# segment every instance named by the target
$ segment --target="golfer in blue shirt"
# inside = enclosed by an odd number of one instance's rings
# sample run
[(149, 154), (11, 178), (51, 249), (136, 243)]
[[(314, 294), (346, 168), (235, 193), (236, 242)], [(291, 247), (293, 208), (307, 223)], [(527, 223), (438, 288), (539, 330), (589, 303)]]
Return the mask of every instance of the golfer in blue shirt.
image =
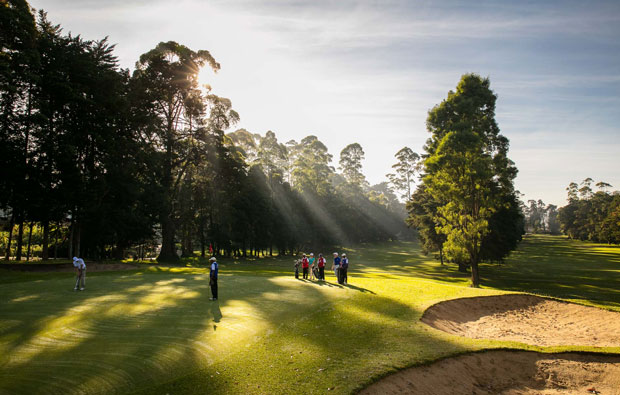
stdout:
[(339, 272), (341, 260), (341, 258), (339, 257), (337, 252), (334, 252), (333, 255), (334, 256), (333, 265), (332, 269), (333, 269), (338, 282), (340, 282)]
[(218, 277), (218, 273), (219, 269), (218, 264), (215, 257), (211, 257), (209, 261), (211, 262), (210, 273), (210, 279), (209, 283), (211, 288), (212, 296), (213, 297), (209, 299), (213, 301), (214, 301), (218, 299), (218, 282), (217, 284)]

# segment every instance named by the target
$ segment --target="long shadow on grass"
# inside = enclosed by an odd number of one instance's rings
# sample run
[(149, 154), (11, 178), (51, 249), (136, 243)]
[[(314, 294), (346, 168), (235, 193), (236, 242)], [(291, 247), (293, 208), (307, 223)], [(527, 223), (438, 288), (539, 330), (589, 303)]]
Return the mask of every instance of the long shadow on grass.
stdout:
[[(414, 355), (422, 360), (462, 351), (462, 346), (437, 338), (432, 334), (414, 327), (423, 312), (408, 305), (357, 286), (344, 287), (328, 283), (301, 284), (291, 278), (275, 277), (249, 285), (263, 290), (249, 289), (243, 296), (231, 289), (234, 278), (222, 279), (222, 296), (220, 302), (223, 318), (218, 330), (226, 331), (228, 306), (249, 303), (260, 320), (268, 324), (268, 329), (251, 344), (239, 344), (235, 351), (211, 366), (167, 383), (143, 389), (138, 393), (308, 393), (318, 390), (335, 389), (340, 393), (349, 393), (374, 376), (406, 366)], [(269, 297), (275, 293), (282, 297), (276, 299)], [(418, 347), (431, 342), (433, 347)]]
[[(528, 292), (568, 299), (578, 299), (620, 309), (620, 289), (617, 285), (620, 281), (620, 247), (603, 245), (572, 240), (562, 236), (528, 235), (521, 243), (516, 251), (512, 252), (504, 264), (480, 264), (482, 286), (514, 291)], [(395, 242), (388, 245), (368, 246), (349, 253), (353, 262), (353, 272), (358, 271), (358, 275), (363, 276), (367, 274), (373, 277), (381, 276), (387, 279), (400, 275), (423, 277), (444, 282), (465, 284), (469, 282), (470, 274), (458, 272), (453, 264), (441, 265), (430, 256), (423, 255), (415, 242)]]
[(371, 290), (357, 286), (350, 284), (345, 284), (344, 287), (355, 290), (365, 293), (369, 293), (374, 295), (376, 293)]
[(422, 312), (411, 306), (356, 285), (345, 287), (332, 283), (301, 283), (293, 279), (252, 273), (231, 275), (223, 272), (220, 281), (220, 301), (211, 303), (206, 270), (157, 268), (133, 273), (108, 273), (88, 278), (86, 293), (71, 292), (72, 278), (68, 276), (18, 283), (2, 288), (0, 307), (0, 393), (125, 393), (135, 391), (143, 393), (306, 393), (319, 389), (335, 388), (337, 392), (349, 392), (372, 377), (406, 365), (415, 357), (419, 361), (462, 351), (463, 347), (415, 327)]
[(620, 248), (570, 240), (565, 237), (533, 235), (525, 238), (519, 247), (503, 265), (482, 265), (481, 270), (482, 281), (484, 285), (507, 290), (530, 292), (562, 298), (588, 300), (599, 304), (617, 308), (620, 308), (620, 289), (617, 285), (620, 281)]
[(348, 253), (352, 265), (349, 272), (361, 275), (369, 274), (373, 276), (382, 275), (386, 278), (391, 278), (395, 275), (402, 275), (427, 278), (444, 282), (464, 284), (471, 276), (467, 273), (458, 272), (456, 264), (442, 264), (431, 255), (424, 255), (416, 242), (392, 242), (388, 244), (368, 245)]
[[(285, 266), (274, 263), (270, 271), (246, 269), (227, 274), (223, 264), (219, 302), (210, 302), (205, 270), (156, 268), (132, 273), (107, 273), (89, 277), (85, 293), (71, 293), (72, 279), (70, 275), (28, 276), (0, 287), (0, 392), (17, 393), (127, 392), (137, 390), (147, 393), (303, 393), (335, 387), (335, 392), (351, 392), (358, 383), (407, 363), (415, 355), (416, 360), (432, 359), (463, 350), (461, 346), (415, 327), (422, 311), (387, 297), (373, 294), (355, 285), (347, 288), (334, 284), (304, 283), (276, 276)], [(546, 252), (527, 240), (507, 265), (483, 267), (482, 274), (486, 284), (505, 289), (523, 290), (563, 297), (586, 297), (611, 305), (618, 302), (617, 276), (618, 264), (615, 254), (587, 249), (588, 260), (583, 257), (582, 245), (543, 240)], [(418, 275), (443, 281), (463, 282), (463, 277), (417, 253), (411, 245), (405, 244), (386, 253), (385, 247), (350, 252), (353, 275), (369, 272), (379, 281), (387, 281), (395, 275)]]
[[(2, 351), (0, 359), (0, 392), (13, 393), (98, 393), (123, 392), (161, 380), (177, 370), (196, 366), (196, 349), (204, 353), (210, 346), (199, 347), (191, 342), (198, 334), (215, 330), (210, 328), (211, 323), (221, 321), (221, 312), (206, 307), (209, 292), (206, 277), (183, 273), (163, 275), (139, 273), (131, 274), (117, 273), (113, 275), (88, 277), (86, 292), (70, 292), (72, 280), (69, 276), (42, 282), (38, 281), (17, 284), (12, 290), (4, 286), (2, 291), (0, 341)], [(201, 360), (208, 363), (209, 354)]]
[[(432, 255), (423, 255), (417, 242), (405, 242), (397, 241), (380, 244), (372, 244), (364, 245), (356, 249), (351, 248), (343, 250), (348, 254), (351, 264), (349, 272), (361, 276), (371, 274), (375, 276), (380, 273), (387, 278), (393, 278), (397, 275), (403, 275), (421, 277), (453, 283), (466, 283), (471, 274), (458, 272), (456, 265), (452, 264), (441, 265)], [(223, 271), (246, 274), (272, 276), (277, 274), (284, 275), (293, 275), (293, 257), (287, 256), (263, 257), (257, 259), (224, 259), (220, 265)], [(189, 265), (199, 265), (202, 261), (196, 258), (186, 260)], [(328, 259), (328, 267), (331, 266), (331, 259)], [(327, 273), (332, 273), (328, 268)]]

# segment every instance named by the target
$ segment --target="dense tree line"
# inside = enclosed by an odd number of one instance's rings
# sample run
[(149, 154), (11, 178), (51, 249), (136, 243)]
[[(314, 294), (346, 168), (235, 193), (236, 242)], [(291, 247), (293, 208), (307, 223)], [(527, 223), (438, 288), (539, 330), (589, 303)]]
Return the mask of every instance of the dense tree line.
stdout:
[[(136, 241), (150, 235), (150, 218), (138, 214), (147, 211), (149, 183), (135, 175), (146, 170), (147, 161), (141, 156), (146, 154), (133, 134), (128, 71), (118, 71), (112, 47), (106, 40), (88, 41), (78, 36), (63, 35), (60, 27), (49, 22), (42, 11), (35, 20), (27, 3), (21, 1), (3, 2), (1, 15), (0, 102), (0, 169), (0, 207), (10, 212), (9, 243), (12, 236), (13, 224), (17, 224), (17, 258), (21, 258), (24, 223), (41, 223), (43, 231), (43, 257), (47, 257), (50, 237), (56, 240), (61, 232), (59, 224), (69, 221), (71, 230), (69, 252), (76, 248), (94, 254), (105, 245), (119, 245), (124, 240)], [(50, 234), (53, 227), (57, 234)]]
[(221, 66), (207, 50), (194, 51), (176, 42), (163, 42), (140, 57), (133, 72), (119, 68), (113, 46), (105, 39), (92, 41), (65, 33), (41, 12), (36, 16), (24, 0), (10, 0), (0, 5), (0, 208), (6, 217), (5, 256), (22, 257), (25, 232), (40, 234), (41, 256), (45, 259), (51, 255), (48, 246), (54, 246), (54, 256), (123, 257), (130, 247), (142, 254), (161, 242), (160, 260), (178, 259), (177, 249), (187, 256), (199, 249), (203, 256), (210, 247), (224, 254), (290, 253), (305, 248), (391, 239), (407, 233), (402, 220), (404, 211), (389, 183), (369, 186), (360, 168), (365, 152), (356, 142), (341, 151), (338, 171), (330, 165), (332, 157), (327, 148), (315, 135), (282, 144), (271, 130), (263, 136), (242, 129), (225, 134), (240, 119), (229, 100), (199, 86), (197, 75), (202, 66), (217, 72)]
[(255, 228), (251, 227), (248, 231), (260, 234), (266, 238), (260, 247), (277, 247), (280, 253), (312, 246), (328, 246), (335, 242), (342, 243), (370, 242), (406, 236), (408, 232), (399, 213), (400, 206), (394, 204), (392, 190), (386, 186), (384, 193), (377, 193), (378, 186), (370, 187), (361, 170), (364, 151), (359, 144), (353, 143), (343, 149), (339, 157), (340, 172), (329, 165), (332, 157), (327, 148), (316, 136), (310, 135), (298, 142), (291, 140), (284, 144), (278, 141), (275, 133), (269, 131), (263, 136), (240, 129), (227, 135), (247, 164), (250, 174), (254, 174), (255, 183), (253, 189), (263, 193), (253, 197), (248, 204), (256, 205), (259, 201), (263, 209), (259, 210)]
[(538, 234), (552, 234), (556, 235), (561, 233), (559, 218), (559, 211), (557, 206), (552, 204), (546, 204), (541, 200), (534, 200), (532, 199), (527, 201), (527, 205), (523, 203), (522, 210), (524, 215), (526, 232)]
[(620, 192), (616, 191), (612, 193), (608, 192), (612, 185), (604, 182), (595, 183), (598, 191), (594, 192), (592, 188), (593, 179), (587, 178), (580, 184), (573, 182), (567, 187), (568, 197), (568, 204), (560, 209), (558, 218), (563, 232), (571, 238), (581, 240), (612, 244), (620, 244)]
[(424, 148), (421, 181), (407, 205), (409, 213), (408, 223), (418, 229), (422, 246), (425, 251), (438, 251), (442, 264), (444, 259), (458, 264), (460, 270), (471, 269), (473, 287), (479, 285), (478, 263), (484, 261), (501, 261), (516, 247), (523, 234), (523, 219), (513, 181), (518, 171), (508, 156), (509, 140), (501, 134), (495, 119), (495, 108), (496, 96), (490, 88), (489, 80), (474, 74), (465, 74), (454, 91), (450, 91), (446, 99), (429, 111), (427, 128), (431, 135)]

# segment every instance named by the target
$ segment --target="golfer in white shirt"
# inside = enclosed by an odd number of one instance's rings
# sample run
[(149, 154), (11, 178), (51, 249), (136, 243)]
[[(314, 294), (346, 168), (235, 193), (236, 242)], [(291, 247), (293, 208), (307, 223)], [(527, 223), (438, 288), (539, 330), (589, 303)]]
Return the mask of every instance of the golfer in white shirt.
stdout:
[(83, 259), (77, 257), (73, 257), (73, 264), (76, 270), (76, 281), (74, 290), (77, 291), (78, 289), (82, 292), (85, 288), (85, 284), (86, 266)]

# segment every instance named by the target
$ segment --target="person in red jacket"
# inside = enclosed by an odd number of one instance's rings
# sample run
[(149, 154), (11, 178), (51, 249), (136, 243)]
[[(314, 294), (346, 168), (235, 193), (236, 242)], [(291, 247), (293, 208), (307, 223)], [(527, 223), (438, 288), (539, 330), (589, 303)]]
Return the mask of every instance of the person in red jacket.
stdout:
[(325, 260), (325, 259), (320, 252), (318, 259), (319, 277), (319, 281), (325, 281), (325, 275), (324, 270), (326, 261)]
[(303, 278), (304, 279), (308, 279), (309, 269), (309, 261), (305, 254), (303, 254), (302, 259)]

